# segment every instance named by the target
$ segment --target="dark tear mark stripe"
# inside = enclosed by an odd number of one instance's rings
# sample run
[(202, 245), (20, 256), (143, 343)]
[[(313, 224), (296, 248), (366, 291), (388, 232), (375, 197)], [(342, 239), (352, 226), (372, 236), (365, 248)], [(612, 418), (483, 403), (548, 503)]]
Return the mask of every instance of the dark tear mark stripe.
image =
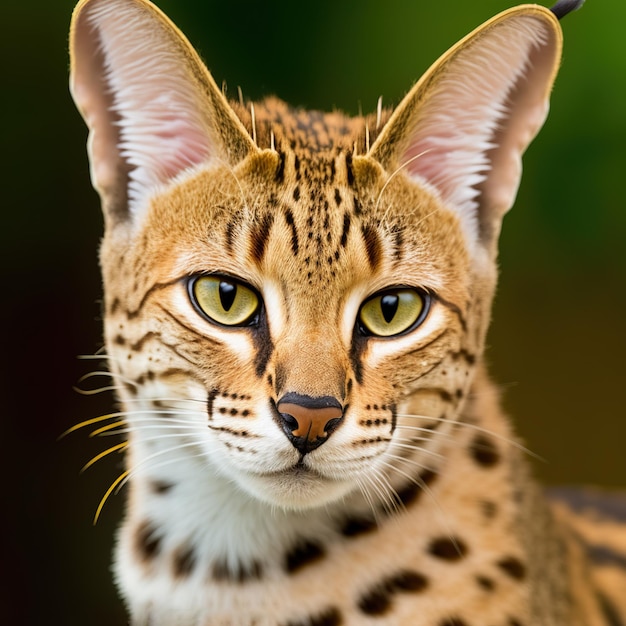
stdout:
[(293, 214), (291, 210), (287, 208), (284, 213), (284, 216), (286, 223), (291, 230), (291, 246), (294, 256), (297, 256), (299, 249), (299, 241), (298, 234)]
[(255, 372), (260, 379), (265, 373), (269, 361), (273, 353), (274, 347), (270, 334), (264, 309), (262, 310), (259, 325), (256, 329), (252, 329), (252, 338), (256, 352), (255, 361)]
[(258, 264), (262, 263), (264, 257), (269, 236), (274, 220), (273, 214), (267, 213), (261, 220), (258, 228), (252, 231), (250, 237), (250, 245), (249, 250), (253, 260)]
[(375, 229), (369, 225), (363, 225), (361, 229), (370, 267), (374, 271), (378, 268), (382, 255), (382, 246), (378, 235)]
[(599, 604), (608, 626), (626, 626), (626, 624), (611, 601), (602, 593), (596, 592)]

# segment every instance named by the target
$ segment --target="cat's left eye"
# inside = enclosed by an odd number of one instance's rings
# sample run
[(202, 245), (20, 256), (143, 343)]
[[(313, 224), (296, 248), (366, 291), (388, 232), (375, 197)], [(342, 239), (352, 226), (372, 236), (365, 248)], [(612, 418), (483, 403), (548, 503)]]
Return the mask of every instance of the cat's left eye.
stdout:
[(428, 312), (430, 299), (427, 293), (413, 288), (396, 288), (379, 292), (364, 302), (360, 309), (358, 317), (359, 328), (363, 334), (371, 336), (390, 337), (402, 334), (418, 326), (424, 319)]
[(189, 282), (189, 294), (192, 301), (198, 311), (210, 320), (224, 326), (245, 326), (253, 323), (259, 310), (261, 301), (257, 293), (250, 287), (240, 281), (227, 276), (210, 275), (193, 277)]

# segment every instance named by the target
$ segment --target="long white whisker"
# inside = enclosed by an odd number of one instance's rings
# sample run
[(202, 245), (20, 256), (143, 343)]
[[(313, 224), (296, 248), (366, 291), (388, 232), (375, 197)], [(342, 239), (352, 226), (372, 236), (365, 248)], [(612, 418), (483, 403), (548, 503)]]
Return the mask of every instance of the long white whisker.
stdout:
[(397, 417), (407, 418), (424, 419), (434, 421), (445, 422), (450, 424), (468, 428), (491, 436), (498, 440), (513, 446), (514, 447), (540, 461), (546, 462), (544, 458), (530, 450), (515, 440), (503, 436), (493, 431), (468, 422), (443, 418), (437, 418), (429, 416), (425, 416), (408, 414), (398, 414)]

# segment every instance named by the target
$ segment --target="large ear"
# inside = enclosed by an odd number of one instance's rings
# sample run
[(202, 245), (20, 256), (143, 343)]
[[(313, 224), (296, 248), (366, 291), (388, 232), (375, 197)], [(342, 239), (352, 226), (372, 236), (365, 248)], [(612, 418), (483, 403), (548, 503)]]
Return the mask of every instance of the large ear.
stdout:
[(458, 213), (471, 244), (481, 242), (489, 248), (495, 244), (502, 216), (513, 204), (521, 174), (521, 155), (540, 128), (547, 116), (549, 95), (560, 61), (562, 39), (560, 27), (553, 13), (537, 5), (524, 5), (504, 12), (482, 25), (447, 52), (433, 65), (407, 95), (392, 115), (369, 152), (391, 173), (401, 168), (413, 179), (435, 190), (447, 207)]
[(201, 164), (222, 161), (234, 165), (256, 148), (245, 128), (236, 116), (189, 42), (164, 14), (147, 0), (82, 0), (74, 11), (70, 36), (71, 72), (70, 86), (73, 97), (90, 130), (88, 146), (93, 184), (100, 194), (105, 214), (115, 220), (136, 219), (145, 209), (151, 194), (189, 169)]

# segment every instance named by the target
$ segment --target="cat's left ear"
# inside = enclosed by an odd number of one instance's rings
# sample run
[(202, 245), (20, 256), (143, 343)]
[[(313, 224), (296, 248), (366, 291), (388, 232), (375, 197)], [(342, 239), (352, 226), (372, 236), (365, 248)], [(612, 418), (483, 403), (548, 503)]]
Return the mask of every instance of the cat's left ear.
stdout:
[(81, 0), (73, 13), (70, 38), (71, 76), (70, 84), (72, 95), (90, 130), (88, 146), (93, 184), (101, 196), (104, 213), (109, 224), (136, 224), (146, 212), (151, 198), (157, 192), (194, 168), (224, 163), (232, 167), (257, 150), (254, 142), (191, 45), (180, 31), (157, 7), (147, 0)]
[(513, 205), (521, 174), (521, 155), (544, 122), (548, 111), (549, 94), (560, 62), (562, 36), (558, 21), (552, 12), (537, 5), (524, 5), (504, 12), (485, 23), (443, 55), (411, 90), (391, 116), (369, 152), (390, 174), (400, 168), (410, 177), (434, 190), (446, 206), (457, 213), (472, 246), (480, 244), (493, 251), (504, 213)]

